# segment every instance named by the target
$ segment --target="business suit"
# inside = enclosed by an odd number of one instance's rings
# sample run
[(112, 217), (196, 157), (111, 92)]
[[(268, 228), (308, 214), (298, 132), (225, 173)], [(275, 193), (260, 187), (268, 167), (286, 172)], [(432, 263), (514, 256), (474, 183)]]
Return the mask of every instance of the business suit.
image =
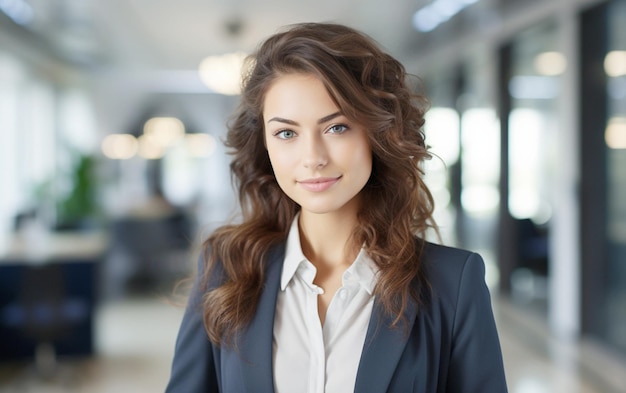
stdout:
[[(357, 373), (355, 392), (408, 392), (501, 393), (507, 391), (499, 342), (491, 307), (489, 293), (484, 281), (484, 264), (479, 255), (465, 251), (427, 243), (423, 255), (424, 268), (431, 286), (431, 296), (426, 305), (409, 304), (404, 313), (409, 322), (408, 331), (401, 327), (397, 329), (389, 328), (389, 320), (379, 312), (380, 305), (375, 301)], [(236, 349), (213, 346), (207, 338), (198, 306), (201, 293), (194, 288), (179, 332), (170, 380), (166, 393), (223, 392), (273, 392), (272, 351), (274, 312), (278, 292), (285, 247), (276, 247), (268, 258), (265, 287), (260, 299), (256, 314), (250, 325), (238, 336)]]

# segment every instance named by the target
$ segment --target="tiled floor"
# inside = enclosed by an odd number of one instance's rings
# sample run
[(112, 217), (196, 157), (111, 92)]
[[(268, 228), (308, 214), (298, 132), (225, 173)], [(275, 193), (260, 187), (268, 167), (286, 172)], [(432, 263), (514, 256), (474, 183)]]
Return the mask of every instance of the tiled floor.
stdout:
[[(0, 393), (150, 393), (163, 391), (169, 375), (169, 368), (176, 334), (183, 310), (162, 299), (153, 298), (109, 302), (100, 308), (97, 319), (97, 346), (99, 355), (93, 359), (61, 363), (55, 378), (48, 380), (38, 378), (32, 367), (20, 365), (0, 367)], [(495, 307), (504, 355), (509, 391), (513, 393), (611, 393), (626, 392), (626, 364), (618, 358), (603, 352), (595, 346), (588, 343), (565, 344), (550, 338), (542, 324), (533, 318), (516, 310), (501, 300)]]

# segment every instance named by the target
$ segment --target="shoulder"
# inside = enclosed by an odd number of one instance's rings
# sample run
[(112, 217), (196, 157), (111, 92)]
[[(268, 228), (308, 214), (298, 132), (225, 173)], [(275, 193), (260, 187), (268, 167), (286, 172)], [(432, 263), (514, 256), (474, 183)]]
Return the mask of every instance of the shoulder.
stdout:
[(467, 263), (473, 260), (482, 261), (481, 255), (468, 250), (425, 242), (424, 245), (422, 255), (422, 262), (426, 269), (450, 274), (463, 269)]
[(458, 248), (437, 244), (426, 241), (424, 241), (424, 254), (432, 258), (437, 258), (441, 257), (450, 258), (465, 258), (469, 254), (473, 254), (473, 252), (465, 249)]
[(485, 266), (482, 257), (477, 253), (467, 250), (430, 243), (426, 242), (422, 254), (422, 266), (431, 289), (431, 294), (437, 298), (446, 298), (455, 303), (460, 291), (470, 290), (473, 287), (482, 287), (485, 283)]

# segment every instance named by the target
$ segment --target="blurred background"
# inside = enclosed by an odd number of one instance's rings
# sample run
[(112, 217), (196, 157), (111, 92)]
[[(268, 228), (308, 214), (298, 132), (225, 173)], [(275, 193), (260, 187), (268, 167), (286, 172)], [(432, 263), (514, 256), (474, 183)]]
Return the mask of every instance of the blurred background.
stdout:
[(185, 288), (175, 291), (175, 283), (193, 273), (202, 238), (232, 215), (235, 204), (228, 171), (229, 158), (221, 142), (228, 117), (237, 103), (239, 68), (242, 57), (282, 25), (307, 21), (335, 21), (367, 32), (423, 81), (432, 104), (425, 127), (428, 143), (438, 158), (427, 163), (427, 181), (436, 199), (436, 215), (445, 243), (478, 251), (484, 256), (502, 343), (509, 390), (515, 393), (570, 392), (626, 392), (626, 0), (320, 0), (313, 2), (238, 0), (0, 0), (0, 392), (162, 392), (168, 379), (175, 338), (185, 302)]

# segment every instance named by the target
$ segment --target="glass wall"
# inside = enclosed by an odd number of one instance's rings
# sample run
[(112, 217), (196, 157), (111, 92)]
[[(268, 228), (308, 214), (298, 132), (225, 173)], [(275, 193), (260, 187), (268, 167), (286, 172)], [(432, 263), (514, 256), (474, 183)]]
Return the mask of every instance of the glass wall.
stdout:
[(568, 66), (565, 57), (559, 50), (557, 24), (549, 21), (537, 25), (519, 34), (511, 44), (511, 75), (507, 86), (511, 101), (511, 108), (508, 118), (508, 212), (513, 219), (517, 262), (511, 274), (511, 294), (514, 301), (545, 313), (547, 308), (549, 263), (548, 256), (548, 228), (554, 201), (551, 194), (551, 185), (555, 177), (555, 155), (558, 150), (558, 111), (561, 83), (560, 76)]
[(606, 303), (604, 320), (606, 325), (605, 338), (610, 344), (626, 352), (626, 23), (626, 1), (613, 1), (609, 8), (608, 17), (608, 52), (604, 60), (604, 67), (607, 77), (608, 100), (607, 105), (608, 118), (605, 133), (607, 168), (607, 220), (606, 227), (608, 253), (606, 281), (605, 289)]
[(486, 280), (490, 286), (498, 285), (499, 271), (496, 258), (498, 213), (500, 201), (499, 189), (500, 167), (500, 134), (499, 121), (493, 103), (495, 58), (491, 49), (485, 46), (475, 46), (466, 60), (463, 72), (463, 82), (458, 101), (461, 118), (461, 150), (460, 203), (463, 214), (461, 226), (463, 246), (478, 252), (483, 256), (486, 266)]
[(29, 215), (39, 208), (38, 203), (49, 180), (54, 177), (56, 168), (56, 141), (54, 129), (57, 120), (55, 116), (56, 94), (54, 87), (48, 82), (37, 77), (23, 62), (8, 53), (0, 51), (0, 130), (2, 130), (2, 143), (0, 143), (0, 184), (2, 184), (2, 203), (0, 203), (0, 246), (5, 246), (11, 233), (17, 224), (16, 219), (19, 214)]
[(489, 46), (478, 44), (473, 46), (460, 64), (452, 62), (445, 66), (439, 66), (424, 75), (431, 108), (427, 113), (425, 126), (427, 142), (435, 156), (431, 161), (427, 162), (426, 181), (434, 196), (436, 209), (435, 215), (444, 243), (470, 249), (481, 254), (485, 261), (487, 282), (492, 287), (498, 286), (499, 272), (496, 254), (497, 244), (497, 219), (500, 200), (498, 187), (500, 172), (500, 143), (498, 119), (493, 104), (495, 57)]
[[(0, 48), (0, 127), (2, 138), (0, 145), (0, 182), (2, 189), (0, 208), (0, 252), (8, 247), (14, 233), (23, 229), (27, 236), (57, 226), (62, 202), (69, 199), (76, 186), (75, 179), (71, 175), (75, 173), (82, 157), (93, 152), (96, 147), (96, 128), (92, 104), (86, 89), (71, 73), (60, 71), (53, 63), (42, 61), (40, 65), (27, 56)], [(77, 205), (74, 199), (72, 205)]]
[[(426, 162), (426, 176), (425, 180), (433, 196), (435, 203), (435, 209), (434, 218), (439, 227), (441, 237), (444, 244), (451, 245), (458, 245), (459, 241), (457, 228), (458, 216), (460, 210), (456, 201), (459, 192), (454, 175), (458, 169), (460, 149), (460, 120), (456, 105), (456, 83), (457, 71), (455, 67), (447, 66), (421, 76), (425, 82), (426, 93), (431, 103), (431, 107), (426, 114), (425, 132), (426, 142), (434, 156), (432, 160)], [(437, 243), (439, 239), (433, 238)]]

